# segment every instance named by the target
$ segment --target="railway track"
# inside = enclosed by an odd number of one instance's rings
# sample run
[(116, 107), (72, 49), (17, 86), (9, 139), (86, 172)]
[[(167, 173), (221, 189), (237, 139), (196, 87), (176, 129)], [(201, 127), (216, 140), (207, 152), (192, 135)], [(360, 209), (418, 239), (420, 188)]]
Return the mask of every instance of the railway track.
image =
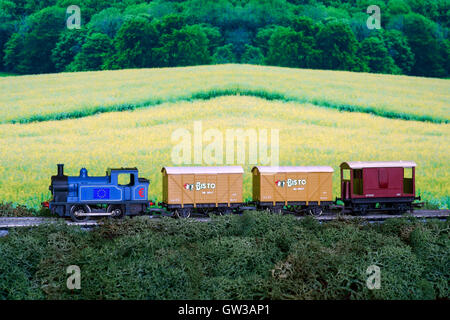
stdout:
[[(383, 221), (390, 218), (413, 217), (424, 219), (430, 219), (435, 218), (440, 219), (444, 219), (450, 216), (450, 210), (417, 210), (413, 213), (399, 214), (376, 214), (360, 216), (330, 214), (326, 214), (316, 217), (317, 220), (325, 222), (339, 219), (342, 220), (348, 220), (357, 219), (364, 220), (371, 222)], [(61, 218), (39, 217), (2, 217), (0, 220), (0, 230), (7, 230), (13, 228), (32, 227), (44, 224), (60, 222)], [(88, 228), (99, 225), (101, 221), (92, 220), (83, 222), (74, 222), (70, 220), (63, 220), (69, 225), (84, 227)], [(198, 221), (205, 222), (211, 221), (209, 217), (197, 216), (199, 217), (194, 216), (188, 219), (194, 219)], [(158, 219), (166, 215), (149, 215), (148, 219)], [(302, 219), (307, 216), (297, 216), (297, 219)]]

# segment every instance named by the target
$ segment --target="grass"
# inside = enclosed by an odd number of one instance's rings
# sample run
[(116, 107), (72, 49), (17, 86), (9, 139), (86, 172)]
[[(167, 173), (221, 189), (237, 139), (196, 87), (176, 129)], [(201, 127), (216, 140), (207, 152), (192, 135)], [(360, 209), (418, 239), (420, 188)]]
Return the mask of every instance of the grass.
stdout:
[[(9, 235), (0, 239), (0, 299), (258, 299), (448, 299), (450, 295), (449, 284), (450, 258), (449, 221), (431, 221), (424, 224), (414, 219), (392, 219), (382, 224), (369, 224), (339, 221), (321, 224), (310, 218), (299, 221), (290, 216), (279, 216), (258, 212), (248, 212), (241, 216), (215, 217), (209, 224), (188, 220), (134, 218), (109, 222), (89, 232), (63, 224), (45, 225), (30, 229), (13, 229)], [(66, 289), (67, 274), (65, 269), (70, 265), (78, 265), (81, 271), (81, 290)], [(381, 289), (368, 290), (366, 269), (371, 265), (377, 265), (381, 272)]]
[(237, 94), (319, 105), (324, 107), (347, 111), (367, 112), (389, 118), (445, 123), (449, 122), (450, 84), (449, 80), (335, 71), (328, 71), (242, 65), (219, 65), (194, 67), (128, 70), (24, 76), (0, 79), (0, 91), (5, 93), (0, 96), (0, 123), (22, 123), (83, 117), (104, 112), (130, 110), (163, 103), (214, 97), (232, 94)]
[[(165, 103), (152, 108), (103, 114), (85, 118), (24, 124), (6, 124), (0, 125), (0, 184), (1, 200), (38, 208), (41, 201), (47, 200), (50, 196), (48, 189), (51, 175), (55, 175), (57, 163), (66, 163), (65, 174), (77, 176), (81, 167), (86, 167), (91, 175), (103, 175), (107, 167), (138, 166), (141, 175), (151, 179), (149, 198), (161, 201), (161, 167), (174, 165), (171, 157), (172, 149), (180, 141), (172, 139), (172, 132), (183, 127), (193, 134), (194, 120), (202, 119), (203, 133), (210, 129), (217, 129), (224, 133), (229, 129), (259, 130), (268, 129), (270, 146), (270, 129), (279, 129), (280, 153), (280, 165), (331, 165), (335, 170), (333, 182), (334, 195), (339, 196), (339, 166), (342, 161), (399, 160), (412, 160), (417, 163), (416, 180), (417, 193), (434, 207), (450, 208), (449, 166), (450, 162), (449, 147), (450, 127), (445, 124), (387, 119), (363, 113), (350, 113), (292, 102), (269, 101), (253, 97), (232, 96), (200, 101)], [(248, 153), (244, 164), (244, 199), (251, 200), (251, 169), (255, 164), (249, 162)], [(262, 164), (262, 158), (257, 158), (257, 164)], [(215, 165), (204, 161), (203, 165)], [(205, 140), (204, 149), (209, 144)]]

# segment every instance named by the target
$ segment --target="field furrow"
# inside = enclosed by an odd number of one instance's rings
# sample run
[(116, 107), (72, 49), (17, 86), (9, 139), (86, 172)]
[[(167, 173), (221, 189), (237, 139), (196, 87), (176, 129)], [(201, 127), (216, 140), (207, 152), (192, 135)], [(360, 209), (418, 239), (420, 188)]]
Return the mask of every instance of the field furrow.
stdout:
[(54, 74), (0, 78), (0, 123), (22, 123), (83, 117), (105, 112), (130, 110), (164, 103), (185, 100), (206, 99), (231, 94), (256, 96), (272, 100), (276, 99), (301, 103), (309, 103), (339, 110), (365, 112), (389, 118), (446, 123), (450, 122), (450, 80), (335, 71), (296, 69), (242, 65), (217, 65), (194, 67), (128, 70)]

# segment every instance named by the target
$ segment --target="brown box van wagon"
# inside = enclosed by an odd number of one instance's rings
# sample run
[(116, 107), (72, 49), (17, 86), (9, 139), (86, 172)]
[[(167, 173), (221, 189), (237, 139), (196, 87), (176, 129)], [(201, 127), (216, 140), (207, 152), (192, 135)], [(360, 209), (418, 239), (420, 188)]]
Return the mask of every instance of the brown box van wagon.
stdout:
[(280, 167), (260, 166), (252, 168), (253, 186), (253, 201), (260, 207), (268, 207), (289, 205), (306, 207), (325, 206), (329, 205), (333, 203), (332, 182), (333, 168), (328, 166), (284, 166)]
[(225, 166), (223, 167), (165, 167), (162, 169), (163, 181), (163, 201), (162, 205), (169, 209), (186, 208), (233, 208), (237, 207), (243, 203), (242, 197), (243, 189), (243, 168), (239, 166)]

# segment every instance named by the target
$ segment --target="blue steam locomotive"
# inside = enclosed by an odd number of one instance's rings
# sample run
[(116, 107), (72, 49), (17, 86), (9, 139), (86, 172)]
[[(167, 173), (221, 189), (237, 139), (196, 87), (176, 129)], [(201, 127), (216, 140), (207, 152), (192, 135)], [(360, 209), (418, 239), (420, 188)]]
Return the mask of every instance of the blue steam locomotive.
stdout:
[(126, 168), (108, 169), (106, 176), (88, 177), (88, 172), (85, 168), (81, 168), (79, 176), (68, 176), (64, 175), (64, 164), (58, 164), (58, 170), (57, 175), (51, 177), (51, 184), (49, 188), (54, 198), (49, 202), (49, 208), (51, 212), (62, 217), (70, 217), (75, 221), (87, 221), (90, 217), (101, 216), (108, 216), (116, 218), (120, 218), (126, 215), (136, 215), (145, 212), (149, 205), (148, 198), (149, 180), (138, 177), (138, 168)]

